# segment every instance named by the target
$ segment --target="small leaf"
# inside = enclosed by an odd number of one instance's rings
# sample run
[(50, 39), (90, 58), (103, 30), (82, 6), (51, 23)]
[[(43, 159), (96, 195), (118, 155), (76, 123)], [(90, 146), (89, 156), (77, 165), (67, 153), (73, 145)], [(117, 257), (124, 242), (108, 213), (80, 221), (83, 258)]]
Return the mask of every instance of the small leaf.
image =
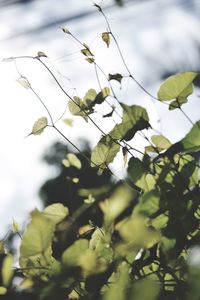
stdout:
[(81, 169), (82, 165), (81, 162), (77, 156), (73, 153), (69, 153), (68, 155), (67, 153), (67, 158), (69, 162), (69, 165), (74, 167), (78, 169)]
[(78, 239), (80, 240), (76, 240), (71, 246), (66, 249), (62, 255), (62, 262), (65, 267), (76, 266), (80, 265), (79, 264), (79, 258), (81, 254), (85, 252), (88, 248), (89, 244), (88, 240), (84, 239)]
[(67, 34), (71, 34), (69, 30), (65, 27), (60, 27), (63, 32)]
[(13, 219), (12, 226), (12, 231), (14, 234), (18, 232), (19, 232), (20, 228), (19, 224)]
[(122, 121), (120, 124), (116, 124), (114, 128), (110, 131), (109, 135), (114, 139), (120, 140), (124, 139), (127, 141), (131, 140), (134, 136), (137, 131), (145, 129), (150, 127), (148, 114), (144, 108), (140, 106), (134, 105), (131, 106), (127, 105), (121, 103), (121, 104), (123, 108), (123, 116)]
[(5, 245), (4, 240), (0, 240), (0, 255), (5, 253)]
[(92, 167), (99, 166), (102, 168), (106, 168), (106, 165), (112, 162), (119, 151), (120, 149), (120, 145), (115, 142), (108, 136), (104, 136), (98, 143), (94, 149), (93, 149), (91, 157), (91, 165)]
[(110, 81), (111, 80), (115, 80), (118, 81), (121, 85), (121, 83), (123, 76), (121, 74), (117, 73), (113, 74), (109, 74), (108, 80)]
[(43, 52), (42, 51), (38, 51), (37, 53), (37, 57), (40, 57), (38, 58), (43, 57), (47, 57), (45, 58), (49, 57)]
[(108, 48), (110, 44), (110, 39), (109, 32), (103, 32), (102, 35), (102, 39), (106, 44)]
[(99, 104), (103, 103), (106, 98), (110, 95), (110, 89), (108, 87), (104, 87), (100, 93), (98, 93), (94, 101), (96, 103), (94, 104)]
[(6, 288), (2, 286), (0, 286), (0, 295), (5, 295), (7, 292), (7, 288)]
[(40, 135), (47, 126), (48, 125), (48, 121), (46, 117), (42, 117), (40, 118), (34, 123), (31, 134), (36, 135)]
[(75, 183), (75, 184), (79, 182), (79, 178), (75, 177), (73, 179), (72, 177), (72, 182)]
[(178, 97), (178, 100), (175, 100), (171, 102), (169, 106), (169, 110), (173, 110), (181, 107), (183, 104), (188, 102), (188, 99), (185, 97)]
[(38, 255), (45, 252), (50, 246), (52, 241), (54, 230), (54, 225), (52, 221), (44, 216), (43, 214), (36, 210), (32, 212), (32, 217), (31, 221), (27, 227), (25, 232), (23, 236), (20, 248), (20, 256), (21, 258), (26, 257), (26, 258), (31, 256)]
[(94, 55), (90, 50), (88, 46), (84, 44), (86, 47), (85, 48), (81, 50), (81, 52), (84, 56), (89, 57), (89, 58), (94, 56)]
[(3, 285), (7, 287), (10, 283), (14, 273), (13, 264), (13, 257), (12, 255), (8, 255), (4, 258), (1, 272), (2, 276)]
[(197, 77), (198, 73), (194, 72), (182, 72), (184, 73), (179, 73), (175, 75), (170, 76), (161, 86), (158, 92), (158, 97), (160, 101), (167, 101), (180, 97), (184, 97), (184, 98), (188, 96), (192, 93), (192, 84), (195, 78)]
[(167, 149), (172, 145), (170, 141), (162, 135), (153, 135), (151, 138), (152, 141), (155, 146), (159, 149), (163, 150)]
[(51, 205), (46, 207), (43, 212), (43, 214), (55, 224), (57, 224), (61, 222), (67, 215), (68, 217), (69, 212), (68, 208), (63, 205), (64, 204), (59, 203), (55, 203)]
[(16, 81), (23, 87), (27, 89), (31, 88), (31, 84), (29, 82), (25, 77), (22, 77)]
[(72, 119), (67, 118), (62, 120), (62, 121), (67, 125), (71, 127), (73, 126), (73, 124), (74, 120)]
[(95, 58), (88, 57), (86, 58), (85, 59), (85, 60), (92, 64), (92, 62), (93, 64), (95, 60), (93, 59)]
[(84, 203), (89, 204), (91, 204), (95, 202), (95, 198), (91, 195), (93, 194), (89, 194), (87, 199), (84, 199)]

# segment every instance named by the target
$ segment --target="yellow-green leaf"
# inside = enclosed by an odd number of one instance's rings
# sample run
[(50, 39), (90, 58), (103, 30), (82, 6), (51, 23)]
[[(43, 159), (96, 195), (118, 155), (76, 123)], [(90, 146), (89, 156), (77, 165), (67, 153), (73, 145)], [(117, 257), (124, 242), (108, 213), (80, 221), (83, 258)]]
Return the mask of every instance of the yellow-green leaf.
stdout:
[(167, 138), (162, 135), (153, 135), (151, 138), (152, 141), (154, 145), (158, 148), (162, 150), (168, 149), (172, 144), (171, 143)]
[(1, 271), (3, 284), (5, 287), (9, 286), (10, 283), (14, 273), (13, 264), (13, 257), (12, 255), (8, 255), (4, 258), (3, 262), (2, 269)]
[(95, 167), (96, 166), (101, 166), (102, 168), (106, 168), (106, 165), (112, 162), (119, 151), (120, 149), (120, 145), (113, 141), (109, 136), (106, 136), (102, 138), (95, 147), (92, 152), (91, 159), (91, 166)]
[(44, 215), (54, 223), (56, 224), (62, 221), (69, 213), (69, 212), (68, 208), (63, 205), (64, 204), (59, 203), (55, 203), (51, 205), (46, 207), (43, 212)]
[(40, 118), (34, 123), (31, 134), (36, 135), (40, 135), (47, 126), (48, 125), (48, 121), (46, 117), (42, 117)]
[(162, 101), (166, 100), (166, 101), (174, 99), (180, 97), (185, 97), (189, 96), (192, 92), (192, 84), (195, 78), (197, 77), (198, 73), (194, 72), (182, 72), (184, 73), (179, 73), (175, 75), (170, 76), (161, 86), (158, 92), (158, 97), (160, 101)]
[(103, 32), (102, 35), (102, 39), (106, 44), (108, 48), (110, 44), (110, 37), (109, 32)]
[(6, 288), (2, 286), (0, 286), (0, 295), (5, 295), (7, 292), (7, 288)]

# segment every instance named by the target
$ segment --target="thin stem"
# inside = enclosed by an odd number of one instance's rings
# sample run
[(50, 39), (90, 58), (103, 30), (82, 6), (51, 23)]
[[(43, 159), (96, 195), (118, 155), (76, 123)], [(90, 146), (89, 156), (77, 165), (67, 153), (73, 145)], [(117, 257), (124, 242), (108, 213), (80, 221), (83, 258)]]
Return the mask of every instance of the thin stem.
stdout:
[(47, 112), (50, 118), (52, 125), (53, 126), (54, 126), (54, 122), (52, 118), (51, 114), (49, 110), (45, 104), (40, 97), (31, 86), (30, 88), (31, 90), (43, 106)]

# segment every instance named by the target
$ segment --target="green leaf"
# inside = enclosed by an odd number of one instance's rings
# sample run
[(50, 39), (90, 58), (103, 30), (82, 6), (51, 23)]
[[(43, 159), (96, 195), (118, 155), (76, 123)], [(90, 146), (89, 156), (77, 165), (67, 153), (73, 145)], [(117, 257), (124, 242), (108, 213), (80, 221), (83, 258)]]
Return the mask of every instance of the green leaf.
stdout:
[(142, 189), (146, 191), (153, 189), (155, 185), (155, 179), (153, 175), (149, 174), (149, 171), (145, 164), (139, 159), (137, 158), (131, 157), (128, 164), (128, 173), (131, 180), (135, 185)]
[(169, 106), (169, 110), (173, 110), (179, 108), (184, 104), (188, 102), (188, 99), (183, 97), (179, 97), (178, 100), (175, 100), (171, 102)]
[(63, 220), (67, 215), (68, 217), (69, 212), (68, 208), (63, 205), (64, 204), (59, 203), (55, 203), (51, 205), (46, 207), (43, 212), (44, 216), (49, 219), (55, 224), (57, 224)]
[(48, 121), (46, 117), (43, 117), (39, 119), (34, 123), (31, 134), (36, 135), (40, 135), (47, 126), (48, 125)]
[(106, 44), (108, 48), (110, 44), (110, 37), (109, 32), (103, 32), (102, 35), (102, 39)]
[(159, 242), (160, 238), (160, 234), (157, 230), (152, 227), (147, 225), (147, 219), (140, 216), (134, 215), (130, 218), (128, 218), (124, 220), (119, 224), (117, 225), (117, 229), (120, 235), (123, 239), (126, 242), (130, 243), (133, 249), (150, 248), (154, 245)]
[(134, 214), (141, 214), (145, 216), (149, 217), (153, 214), (158, 211), (159, 207), (160, 197), (159, 191), (155, 189), (143, 194), (140, 198), (139, 196), (139, 201), (137, 205), (135, 206), (134, 210)]
[(81, 116), (85, 119), (87, 120), (87, 113), (85, 111), (86, 108), (83, 102), (80, 97), (75, 96), (75, 98), (74, 96), (72, 101), (71, 99), (68, 103), (68, 107), (70, 112), (74, 115)]
[(104, 216), (105, 222), (105, 223), (109, 223), (115, 220), (130, 204), (130, 203), (134, 197), (134, 192), (132, 188), (131, 188), (127, 185), (122, 185), (118, 186), (107, 200), (107, 208)]
[(120, 149), (120, 145), (115, 142), (108, 136), (104, 136), (98, 143), (92, 151), (91, 158), (91, 166), (93, 167), (98, 166), (102, 168), (106, 168), (107, 164), (111, 163), (112, 162), (119, 151)]
[(84, 56), (89, 57), (93, 57), (94, 56), (92, 52), (90, 51), (89, 47), (85, 47), (85, 48), (81, 50), (81, 52)]
[(39, 52), (38, 50), (37, 55), (38, 58), (43, 57), (47, 58), (47, 56), (44, 52), (40, 51)]
[(123, 115), (122, 122), (114, 127), (109, 134), (113, 139), (121, 140), (124, 139), (127, 141), (131, 140), (134, 136), (137, 131), (142, 130), (149, 127), (149, 119), (148, 115), (146, 111), (143, 107), (135, 105), (130, 106), (123, 104), (121, 104), (123, 108)]
[(120, 83), (120, 85), (123, 77), (120, 73), (116, 73), (114, 74), (109, 74), (108, 79), (109, 81), (114, 80), (118, 81)]
[(81, 169), (82, 165), (81, 162), (77, 156), (73, 153), (69, 153), (68, 155), (67, 153), (67, 159), (69, 163), (69, 166), (76, 167), (74, 168)]
[(67, 125), (71, 127), (73, 126), (73, 121), (75, 120), (67, 118), (62, 120), (66, 125)]
[(88, 107), (94, 102), (94, 101), (97, 95), (96, 91), (93, 89), (89, 89), (86, 93), (83, 99), (83, 101), (87, 108)]
[(5, 244), (4, 240), (0, 240), (0, 255), (5, 253)]
[(7, 288), (6, 288), (2, 286), (0, 286), (0, 295), (5, 295), (7, 292)]
[(110, 89), (108, 87), (104, 87), (106, 88), (103, 88), (101, 92), (97, 94), (97, 95), (94, 102), (96, 103), (94, 104), (99, 104), (103, 103), (106, 98), (110, 95)]
[(89, 243), (88, 240), (84, 239), (78, 239), (80, 240), (76, 240), (71, 246), (66, 249), (62, 255), (62, 262), (65, 267), (72, 266), (78, 266), (79, 264), (79, 258), (81, 254), (85, 252), (88, 248), (89, 247)]
[(10, 283), (12, 279), (14, 273), (13, 264), (13, 260), (14, 260), (12, 255), (8, 255), (4, 258), (3, 262), (2, 269), (1, 271), (3, 284), (5, 287), (9, 286)]
[(165, 155), (169, 157), (170, 157), (178, 153), (191, 153), (200, 150), (200, 121), (199, 121), (195, 123), (192, 128), (189, 132), (183, 139), (178, 142), (174, 144), (168, 149), (166, 151), (164, 154)]
[(19, 232), (20, 228), (20, 226), (13, 218), (12, 227), (12, 231), (14, 234), (18, 232)]
[(21, 257), (27, 257), (32, 256), (43, 253), (48, 249), (51, 244), (53, 236), (54, 230), (54, 225), (52, 221), (47, 218), (41, 213), (39, 211), (35, 210), (36, 211), (33, 211), (31, 215), (32, 217), (31, 221), (27, 227), (25, 232), (23, 236), (20, 248), (20, 253)]
[(161, 101), (168, 101), (177, 98), (187, 98), (192, 92), (192, 84), (195, 78), (197, 77), (198, 73), (194, 72), (182, 72), (184, 73), (179, 73), (175, 75), (170, 76), (161, 86), (158, 92), (158, 99)]
[(172, 145), (170, 141), (165, 137), (162, 135), (153, 135), (151, 138), (151, 139), (153, 143), (159, 150), (163, 150), (167, 149)]
[(195, 123), (189, 133), (180, 141), (184, 152), (199, 151), (200, 149), (200, 121), (199, 121)]

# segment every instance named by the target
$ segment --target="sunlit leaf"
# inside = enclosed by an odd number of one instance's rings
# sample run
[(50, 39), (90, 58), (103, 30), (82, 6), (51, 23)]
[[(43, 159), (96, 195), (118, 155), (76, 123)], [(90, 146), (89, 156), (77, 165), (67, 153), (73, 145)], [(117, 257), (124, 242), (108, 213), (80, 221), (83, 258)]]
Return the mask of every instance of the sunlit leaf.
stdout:
[[(169, 106), (169, 110), (173, 110), (179, 108), (184, 104), (188, 102), (188, 99), (185, 97), (179, 97), (178, 100), (175, 100), (171, 102)], [(191, 92), (192, 94), (192, 91)]]
[(36, 135), (40, 135), (44, 130), (46, 128), (48, 124), (48, 119), (46, 117), (42, 117), (40, 118), (34, 123), (31, 134)]
[(67, 125), (71, 127), (73, 126), (73, 124), (74, 120), (72, 119), (67, 118), (62, 120), (62, 121)]
[(68, 155), (67, 153), (67, 158), (69, 162), (70, 166), (72, 166), (78, 169), (81, 169), (82, 164), (81, 163), (81, 162), (77, 156), (73, 153), (69, 153)]
[(13, 233), (15, 233), (19, 232), (20, 228), (20, 225), (13, 219), (12, 225), (12, 229)]
[(95, 202), (95, 198), (91, 195), (93, 194), (89, 194), (88, 197), (89, 198), (84, 199), (84, 202), (87, 204), (91, 204)]
[(110, 81), (111, 80), (115, 80), (119, 82), (121, 85), (121, 82), (123, 77), (120, 73), (116, 73), (114, 74), (109, 74), (108, 80)]
[(109, 279), (110, 285), (105, 294), (103, 298), (103, 300), (123, 300), (127, 299), (126, 296), (128, 286), (129, 288), (130, 281), (129, 266), (126, 262), (122, 262), (118, 268), (116, 273), (113, 274)]
[(192, 84), (195, 78), (197, 77), (198, 73), (194, 72), (182, 72), (184, 73), (179, 73), (175, 75), (170, 76), (161, 86), (158, 92), (158, 97), (160, 101), (162, 101), (167, 100), (165, 101), (171, 100), (177, 98), (187, 98), (192, 92), (193, 91)]
[(117, 187), (108, 199), (106, 199), (106, 209), (104, 217), (106, 224), (108, 221), (108, 223), (114, 220), (127, 208), (134, 197), (134, 192), (132, 188), (131, 188), (127, 185), (121, 185)]
[(56, 224), (60, 222), (67, 216), (68, 216), (69, 212), (68, 208), (63, 205), (64, 204), (59, 203), (55, 203), (51, 205), (46, 207), (43, 212), (46, 218), (50, 219), (54, 224)]
[(0, 240), (0, 255), (5, 253), (5, 245), (4, 240)]
[(43, 57), (47, 57), (47, 56), (44, 52), (40, 51), (37, 52), (37, 57), (40, 57), (38, 58)]
[(108, 48), (110, 44), (110, 37), (109, 32), (103, 32), (102, 35), (102, 39), (106, 44)]
[(14, 273), (13, 264), (14, 259), (12, 255), (8, 255), (4, 258), (1, 272), (3, 284), (5, 287), (9, 286), (10, 283)]
[(134, 211), (135, 214), (141, 214), (145, 216), (149, 217), (153, 214), (158, 211), (159, 207), (160, 197), (159, 191), (155, 189), (143, 194), (143, 195), (139, 197), (139, 200), (137, 205), (135, 206)]
[(112, 162), (119, 151), (120, 149), (120, 145), (115, 142), (107, 136), (104, 136), (98, 143), (92, 151), (91, 160), (91, 166), (100, 166), (103, 168), (105, 168), (107, 164), (111, 163)]
[(106, 88), (103, 88), (101, 92), (97, 94), (97, 95), (94, 101), (95, 101), (95, 104), (99, 104), (103, 103), (106, 98), (110, 95), (110, 89), (108, 87), (104, 87)]
[(62, 261), (63, 265), (67, 267), (68, 266), (78, 266), (79, 264), (79, 258), (81, 254), (85, 252), (88, 248), (89, 247), (89, 243), (88, 240), (84, 239), (80, 239), (76, 241), (71, 245), (71, 246), (66, 249), (62, 255)]
[(89, 57), (89, 58), (94, 56), (94, 55), (90, 50), (89, 48), (85, 48), (81, 50), (81, 52), (84, 56)]
[(7, 288), (6, 287), (0, 286), (0, 295), (5, 295), (7, 292)]
[(131, 157), (128, 164), (128, 173), (130, 177), (130, 178), (134, 184), (142, 189), (147, 191), (152, 189), (154, 187), (155, 183), (155, 178), (150, 174), (148, 169), (146, 165), (139, 159), (137, 158)]
[(74, 96), (72, 101), (71, 99), (68, 103), (68, 107), (70, 112), (74, 115), (82, 116), (83, 118), (87, 120), (87, 113), (85, 111), (86, 108), (83, 102), (80, 97), (75, 96), (75, 98)]
[(200, 150), (200, 121), (199, 121), (195, 123), (192, 128), (189, 132), (183, 139), (178, 142), (174, 144), (168, 149), (166, 151), (164, 154), (169, 157), (170, 157), (176, 154), (177, 153), (188, 153), (198, 151)]
[(95, 99), (97, 94), (95, 90), (93, 89), (89, 89), (85, 95), (83, 99), (83, 103), (84, 102), (86, 106), (90, 106), (93, 102)]
[(162, 135), (153, 135), (151, 138), (151, 139), (153, 143), (158, 149), (163, 150), (167, 149), (172, 145), (170, 141), (165, 137)]
[(32, 217), (31, 221), (27, 227), (22, 240), (20, 248), (20, 253), (21, 257), (27, 257), (36, 255), (45, 252), (51, 244), (53, 236), (54, 230), (54, 225), (52, 221), (36, 210), (32, 213)]
[(119, 224), (118, 224), (116, 228), (121, 236), (126, 242), (130, 242), (132, 247), (139, 250), (141, 248), (150, 248), (155, 244), (159, 242), (160, 238), (160, 234), (157, 230), (152, 227), (148, 226), (147, 221), (146, 219), (140, 216), (134, 215), (130, 218), (128, 218)]
[(149, 128), (149, 119), (148, 115), (146, 111), (143, 107), (135, 105), (130, 106), (123, 104), (121, 104), (123, 108), (123, 116), (122, 121), (120, 124), (116, 124), (109, 134), (110, 134), (113, 139), (120, 139), (118, 140), (124, 139), (127, 141), (131, 140), (134, 136), (137, 131), (142, 130), (146, 128)]

